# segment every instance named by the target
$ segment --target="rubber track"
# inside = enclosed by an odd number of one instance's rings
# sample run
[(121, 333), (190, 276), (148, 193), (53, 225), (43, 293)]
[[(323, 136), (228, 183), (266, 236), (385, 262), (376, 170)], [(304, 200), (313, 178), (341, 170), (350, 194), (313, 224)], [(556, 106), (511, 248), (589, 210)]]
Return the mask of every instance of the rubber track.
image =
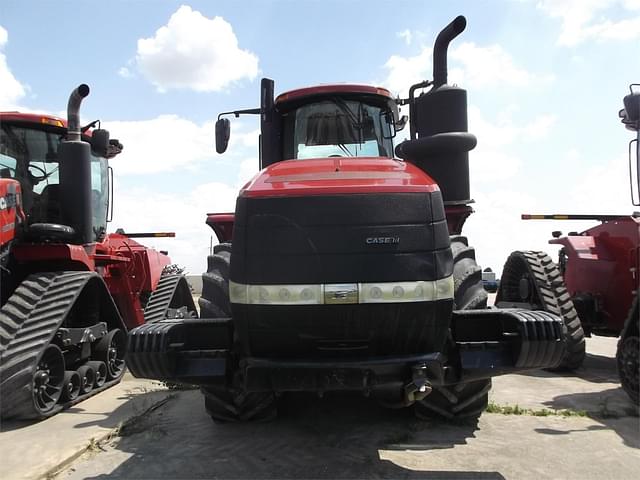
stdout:
[(551, 258), (545, 252), (535, 251), (516, 251), (511, 254), (505, 265), (502, 277), (505, 278), (509, 276), (509, 270), (517, 267), (511, 259), (513, 257), (525, 262), (530, 276), (534, 282), (541, 308), (562, 318), (567, 330), (567, 349), (566, 354), (557, 370), (573, 370), (581, 366), (586, 354), (584, 333), (581, 323), (569, 294), (566, 289), (561, 273)]
[[(4, 418), (12, 417), (27, 418), (41, 418), (55, 414), (67, 405), (61, 404), (43, 416), (33, 409), (32, 388), (32, 378), (41, 356), (77, 299), (87, 282), (98, 275), (94, 272), (49, 272), (31, 275), (19, 286), (0, 311), (0, 336), (2, 340), (0, 347), (0, 390), (2, 394), (0, 406), (0, 415)], [(96, 390), (97, 393), (118, 381), (113, 381)], [(85, 395), (73, 402), (81, 401), (90, 395)]]
[[(183, 275), (163, 275), (160, 279), (156, 288), (152, 293), (149, 298), (146, 306), (144, 312), (145, 323), (151, 323), (163, 320), (167, 318), (167, 311), (174, 296), (179, 288), (185, 288), (185, 286), (181, 286), (181, 282), (187, 282)], [(190, 308), (190, 311), (195, 312), (195, 304), (185, 305)], [(188, 283), (186, 287), (188, 290)], [(190, 291), (189, 298), (191, 298)]]

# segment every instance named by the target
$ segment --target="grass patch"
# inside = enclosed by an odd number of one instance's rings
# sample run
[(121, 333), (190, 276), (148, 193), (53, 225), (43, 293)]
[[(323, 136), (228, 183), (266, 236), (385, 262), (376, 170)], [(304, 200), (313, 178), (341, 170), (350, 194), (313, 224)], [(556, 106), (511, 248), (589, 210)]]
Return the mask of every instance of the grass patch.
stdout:
[(545, 409), (547, 408), (539, 409), (524, 408), (517, 405), (500, 405), (490, 401), (485, 411), (488, 413), (492, 413), (506, 415), (522, 415), (542, 417), (550, 416), (573, 417), (587, 417), (587, 412), (584, 410), (577, 410), (567, 409), (559, 410)]

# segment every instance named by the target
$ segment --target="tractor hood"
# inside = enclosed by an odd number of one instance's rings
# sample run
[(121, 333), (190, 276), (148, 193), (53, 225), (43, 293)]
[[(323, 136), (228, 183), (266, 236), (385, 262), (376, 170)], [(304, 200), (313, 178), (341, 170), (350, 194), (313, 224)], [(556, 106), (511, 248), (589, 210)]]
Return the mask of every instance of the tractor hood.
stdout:
[(283, 161), (272, 165), (261, 171), (254, 179), (244, 186), (240, 193), (240, 197), (255, 197), (306, 196), (363, 193), (402, 193), (417, 192), (428, 193), (438, 191), (438, 186), (428, 175), (410, 163), (388, 158), (372, 157), (344, 158), (341, 157)]

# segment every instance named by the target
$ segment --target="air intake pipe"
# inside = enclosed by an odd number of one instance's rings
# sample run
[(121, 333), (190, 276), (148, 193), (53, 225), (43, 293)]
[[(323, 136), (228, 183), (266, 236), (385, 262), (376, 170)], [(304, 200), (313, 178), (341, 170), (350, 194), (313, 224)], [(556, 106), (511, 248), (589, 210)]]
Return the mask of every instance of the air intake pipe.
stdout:
[[(396, 146), (396, 155), (414, 163), (432, 177), (439, 184), (446, 206), (466, 205), (472, 201), (470, 196), (468, 152), (476, 146), (476, 138), (468, 132), (466, 91), (456, 86), (447, 85), (447, 52), (450, 42), (466, 28), (466, 19), (462, 16), (458, 16), (438, 34), (434, 44), (433, 55), (433, 82), (422, 82), (411, 87), (409, 99), (411, 139)], [(432, 84), (431, 90), (416, 97), (415, 92)]]
[(434, 89), (447, 83), (448, 70), (447, 67), (447, 52), (449, 43), (466, 29), (466, 18), (461, 15), (457, 17), (439, 33), (435, 41), (433, 51), (433, 81)]
[(61, 215), (63, 223), (73, 228), (75, 232), (73, 243), (84, 244), (92, 242), (95, 237), (92, 226), (91, 163), (91, 147), (89, 143), (82, 141), (80, 121), (80, 106), (83, 99), (89, 94), (90, 90), (86, 84), (81, 84), (70, 94), (67, 111), (67, 137), (61, 143), (58, 150)]

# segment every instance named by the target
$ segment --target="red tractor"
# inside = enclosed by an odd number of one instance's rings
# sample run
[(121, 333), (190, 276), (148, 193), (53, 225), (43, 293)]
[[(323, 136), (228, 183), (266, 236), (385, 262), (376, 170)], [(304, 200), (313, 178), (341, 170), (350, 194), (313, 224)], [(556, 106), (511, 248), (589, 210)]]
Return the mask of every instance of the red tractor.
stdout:
[(0, 411), (2, 418), (45, 418), (118, 382), (125, 371), (126, 332), (148, 321), (193, 314), (195, 308), (186, 280), (178, 275), (163, 275), (163, 269), (171, 262), (166, 254), (143, 246), (124, 233), (106, 234), (111, 188), (109, 159), (121, 152), (122, 145), (104, 130), (92, 128), (96, 123), (80, 128), (79, 107), (90, 88), (81, 84), (69, 98), (68, 122), (51, 116), (8, 112), (0, 113), (0, 276)]
[[(570, 370), (580, 367), (585, 357), (585, 335), (620, 336), (616, 357), (622, 386), (634, 402), (638, 404), (639, 354), (640, 350), (638, 296), (640, 281), (640, 214), (630, 215), (523, 215), (522, 219), (577, 220), (596, 220), (602, 223), (579, 233), (574, 231), (563, 237), (561, 232), (555, 231), (549, 243), (561, 246), (557, 266), (545, 252), (517, 251), (512, 253), (505, 264), (496, 301), (499, 306), (541, 308), (562, 316), (567, 328), (567, 353), (560, 367)], [(624, 109), (620, 111), (622, 122), (640, 137), (640, 91), (634, 90), (638, 85), (632, 85), (630, 94), (624, 98)], [(635, 159), (630, 155), (630, 171), (637, 181), (631, 181), (633, 205), (640, 205), (638, 197), (638, 138), (630, 143), (630, 154), (635, 146)]]
[[(207, 411), (214, 420), (225, 421), (269, 419), (276, 414), (276, 397), (291, 390), (321, 394), (339, 390), (357, 391), (393, 408), (414, 406), (418, 416), (477, 417), (485, 410), (492, 375), (556, 365), (564, 353), (561, 318), (546, 312), (489, 309), (475, 253), (460, 232), (470, 209), (468, 152), (475, 147), (476, 138), (467, 131), (466, 90), (447, 85), (447, 46), (466, 27), (465, 17), (458, 17), (439, 34), (434, 47), (434, 80), (413, 85), (407, 100), (395, 100), (386, 89), (360, 85), (326, 85), (289, 91), (274, 98), (274, 81), (262, 79), (260, 107), (220, 114), (260, 114), (260, 171), (239, 193), (235, 213), (210, 214), (206, 220), (221, 241), (208, 260), (200, 303), (201, 319), (167, 320), (129, 332), (128, 361), (133, 375), (201, 385)], [(398, 118), (398, 102), (410, 105), (411, 139), (394, 148), (393, 138), (407, 120)], [(220, 117), (216, 125), (216, 150), (224, 153), (230, 136), (230, 120)]]

